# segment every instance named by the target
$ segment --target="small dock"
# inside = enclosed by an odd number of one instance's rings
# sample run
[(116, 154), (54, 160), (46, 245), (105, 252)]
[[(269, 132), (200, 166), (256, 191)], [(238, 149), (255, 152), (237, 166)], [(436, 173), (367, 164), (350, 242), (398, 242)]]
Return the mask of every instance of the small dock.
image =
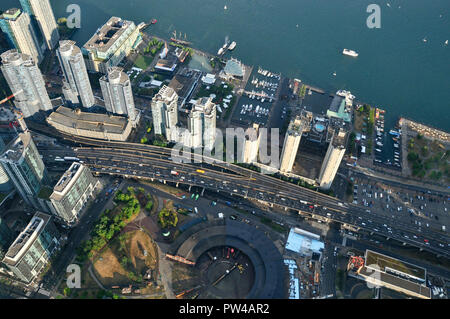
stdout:
[(246, 91), (245, 90), (241, 93), (248, 95), (248, 96), (255, 95), (257, 97), (259, 97), (270, 100), (270, 99), (275, 100), (275, 96), (269, 96), (269, 95), (258, 92), (254, 92)]

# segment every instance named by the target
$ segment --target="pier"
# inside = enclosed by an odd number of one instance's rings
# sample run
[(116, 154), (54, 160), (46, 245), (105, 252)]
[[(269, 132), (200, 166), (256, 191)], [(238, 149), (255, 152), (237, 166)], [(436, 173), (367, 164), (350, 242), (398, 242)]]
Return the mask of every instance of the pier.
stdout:
[(252, 92), (243, 90), (241, 94), (245, 94), (249, 96), (254, 95), (257, 97), (260, 97), (266, 99), (270, 100), (268, 99), (276, 100), (275, 96), (269, 96), (269, 95), (257, 92)]

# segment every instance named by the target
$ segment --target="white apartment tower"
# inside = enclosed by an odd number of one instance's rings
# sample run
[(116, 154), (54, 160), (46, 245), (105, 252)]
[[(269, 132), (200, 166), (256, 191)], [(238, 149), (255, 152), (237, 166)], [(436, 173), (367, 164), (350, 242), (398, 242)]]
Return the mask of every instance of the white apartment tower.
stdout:
[(280, 165), (280, 173), (291, 173), (296, 157), (299, 146), (303, 132), (308, 129), (312, 118), (312, 114), (308, 112), (296, 116), (290, 123), (287, 130), (285, 137), (281, 156)]
[(100, 84), (105, 104), (105, 109), (109, 112), (117, 114), (127, 115), (133, 124), (135, 126), (137, 116), (133, 96), (131, 84), (129, 77), (120, 67), (110, 67), (107, 74), (100, 78)]
[(56, 47), (60, 37), (59, 34), (57, 25), (50, 2), (49, 0), (20, 0), (23, 9), (31, 16), (35, 17), (47, 47), (50, 51)]
[(0, 17), (0, 26), (2, 30), (6, 35), (10, 43), (20, 52), (31, 56), (38, 63), (42, 62), (43, 55), (40, 47), (38, 43), (38, 40), (31, 22), (30, 16), (26, 12), (22, 12), (20, 9), (12, 8), (4, 12)]
[(331, 186), (341, 162), (346, 150), (345, 146), (346, 140), (346, 133), (340, 128), (339, 132), (334, 134), (332, 139), (327, 150), (324, 160), (322, 164), (319, 176), (319, 182), (320, 188), (325, 189), (329, 189)]
[(259, 130), (259, 124), (254, 123), (252, 127), (247, 128), (245, 135), (242, 158), (240, 160), (244, 163), (251, 164), (257, 162), (258, 157), (258, 153), (260, 141)]
[(154, 97), (153, 97), (151, 105), (154, 128), (154, 133), (160, 135), (164, 135), (168, 141), (176, 141), (176, 126), (178, 122), (178, 108), (177, 110), (178, 97), (177, 93), (171, 88), (165, 85), (164, 85)]
[(189, 113), (188, 126), (191, 136), (191, 147), (196, 148), (203, 147), (208, 150), (212, 150), (214, 146), (216, 134), (216, 105), (212, 101), (212, 97), (202, 97), (204, 98), (199, 98)]
[(64, 75), (63, 86), (63, 93), (66, 99), (74, 104), (79, 104), (81, 101), (81, 105), (86, 108), (92, 107), (95, 103), (95, 99), (93, 94), (83, 56), (79, 47), (75, 45), (75, 42), (70, 40), (64, 40), (59, 42), (60, 45), (57, 51), (57, 55)]
[(45, 83), (42, 74), (35, 61), (31, 56), (19, 52), (15, 49), (4, 52), (1, 56), (2, 63), (1, 68), (3, 74), (13, 94), (15, 94), (14, 104), (22, 111), (24, 117), (30, 117), (40, 111), (48, 111), (52, 109), (52, 104), (45, 87)]

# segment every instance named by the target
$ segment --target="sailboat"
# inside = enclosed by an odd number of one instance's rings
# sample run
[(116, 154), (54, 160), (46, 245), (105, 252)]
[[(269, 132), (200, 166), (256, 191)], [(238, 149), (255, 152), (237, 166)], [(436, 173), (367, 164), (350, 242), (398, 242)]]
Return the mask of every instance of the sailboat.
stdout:
[(443, 43), (446, 45), (448, 45), (449, 40), (447, 40)]
[[(170, 40), (176, 43), (184, 45), (190, 45), (191, 43), (191, 42), (184, 40), (181, 40), (181, 31), (180, 34), (179, 38), (177, 38), (177, 34), (175, 29), (173, 32), (173, 35)], [(185, 35), (185, 39), (186, 39), (186, 33)]]

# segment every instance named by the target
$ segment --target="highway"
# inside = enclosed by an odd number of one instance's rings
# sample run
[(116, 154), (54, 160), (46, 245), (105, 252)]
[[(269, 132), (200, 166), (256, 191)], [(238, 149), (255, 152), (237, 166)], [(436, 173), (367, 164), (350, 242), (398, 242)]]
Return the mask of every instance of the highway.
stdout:
[[(172, 160), (171, 149), (134, 143), (105, 141), (73, 137), (66, 137), (71, 141), (83, 144), (89, 144), (98, 147), (78, 147), (71, 150), (74, 154), (95, 172), (102, 174), (120, 175), (125, 177), (144, 178), (196, 186), (219, 192), (224, 192), (243, 197), (275, 204), (288, 209), (293, 209), (309, 215), (316, 219), (331, 220), (400, 241), (442, 255), (450, 256), (450, 249), (449, 238), (446, 233), (424, 229), (419, 233), (408, 224), (400, 220), (378, 215), (360, 206), (340, 202), (340, 200), (278, 179), (267, 175), (257, 173), (242, 167), (221, 161), (209, 164), (177, 163)], [(174, 176), (170, 171), (175, 171), (179, 174)], [(196, 172), (200, 168), (204, 173)]]

